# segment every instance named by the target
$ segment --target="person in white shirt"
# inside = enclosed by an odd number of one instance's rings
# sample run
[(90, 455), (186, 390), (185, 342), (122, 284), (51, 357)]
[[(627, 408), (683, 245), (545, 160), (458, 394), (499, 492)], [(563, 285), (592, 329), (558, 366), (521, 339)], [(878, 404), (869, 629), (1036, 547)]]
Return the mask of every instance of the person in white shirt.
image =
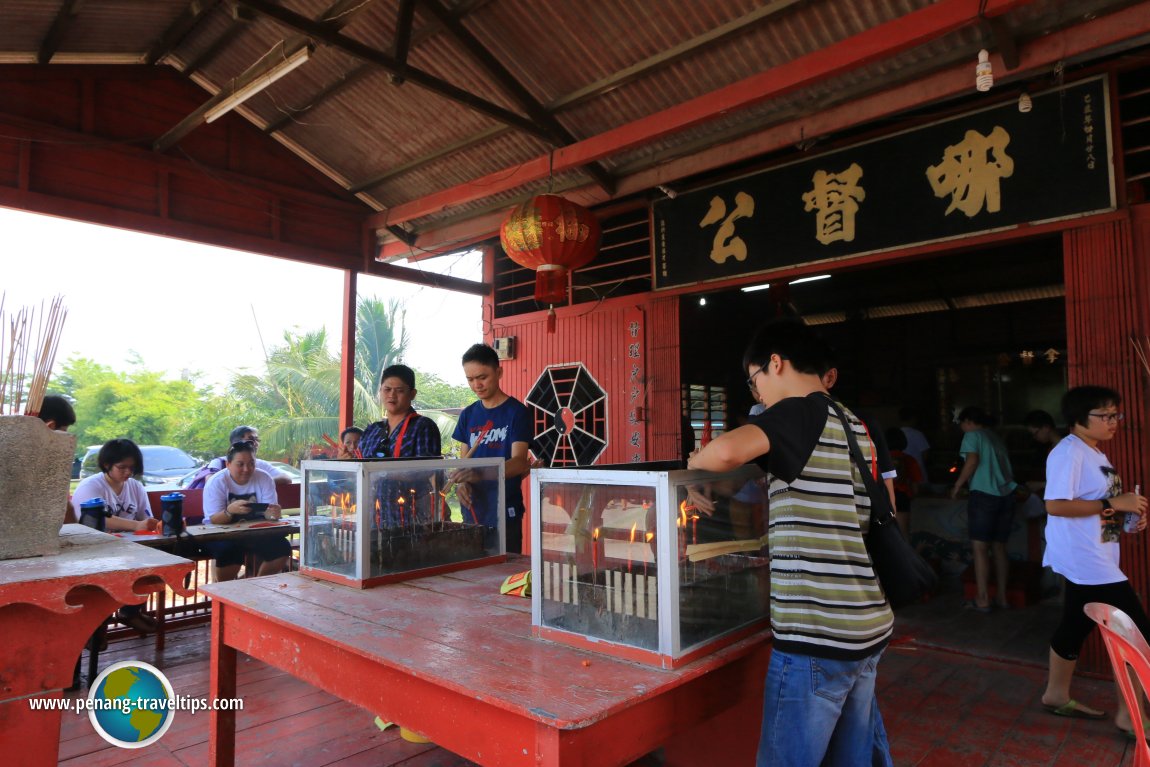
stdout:
[[(225, 458), (226, 468), (209, 477), (203, 493), (204, 524), (208, 526), (222, 526), (232, 524), (250, 512), (249, 503), (268, 503), (264, 516), (278, 520), (282, 510), (278, 502), (275, 484), (269, 475), (255, 466), (254, 448), (249, 441), (233, 443)], [(244, 543), (232, 541), (213, 541), (202, 544), (202, 548), (215, 559), (215, 574), (217, 582), (235, 579), (248, 554), (253, 554), (260, 562), (257, 574), (261, 576), (281, 573), (292, 550), (286, 538), (273, 536), (252, 539)]]
[[(230, 434), (229, 444), (233, 445), (238, 442), (250, 442), (253, 448), (252, 455), (257, 455), (260, 443), (260, 435), (256, 428), (246, 425), (242, 425), (234, 428)], [(271, 477), (276, 484), (290, 484), (294, 480), (291, 475), (278, 469), (269, 462), (255, 457), (255, 468), (265, 472)], [(226, 457), (222, 456), (212, 460), (208, 465), (212, 471), (217, 472), (222, 470), (226, 463)]]
[[(78, 510), (84, 502), (98, 498), (103, 500), (109, 516), (104, 524), (109, 533), (143, 531), (148, 532), (155, 531), (160, 523), (152, 515), (146, 491), (142, 483), (134, 478), (144, 473), (143, 456), (137, 445), (129, 439), (113, 439), (104, 444), (97, 455), (97, 461), (101, 471), (81, 481), (72, 494), (71, 503)], [(117, 612), (117, 620), (143, 633), (154, 632), (158, 628), (155, 619), (143, 613), (143, 605), (126, 605)]]
[[(1048, 516), (1046, 531), (1047, 544), (1043, 563), (1067, 579), (1062, 617), (1050, 644), (1048, 682), (1041, 699), (1044, 708), (1055, 715), (1094, 719), (1104, 718), (1107, 714), (1077, 702), (1070, 695), (1070, 687), (1080, 650), (1095, 624), (1082, 610), (1087, 603), (1099, 602), (1115, 606), (1128, 614), (1145, 636), (1150, 636), (1150, 622), (1138, 596), (1120, 568), (1119, 538), (1127, 515), (1135, 515), (1134, 531), (1139, 535), (1146, 527), (1147, 499), (1135, 492), (1123, 492), (1122, 480), (1098, 445), (1113, 438), (1122, 419), (1120, 393), (1103, 387), (1083, 386), (1069, 390), (1063, 398), (1062, 411), (1072, 431), (1050, 453), (1047, 460), (1046, 508)], [(1129, 735), (1133, 730), (1130, 714), (1119, 695), (1115, 725)]]

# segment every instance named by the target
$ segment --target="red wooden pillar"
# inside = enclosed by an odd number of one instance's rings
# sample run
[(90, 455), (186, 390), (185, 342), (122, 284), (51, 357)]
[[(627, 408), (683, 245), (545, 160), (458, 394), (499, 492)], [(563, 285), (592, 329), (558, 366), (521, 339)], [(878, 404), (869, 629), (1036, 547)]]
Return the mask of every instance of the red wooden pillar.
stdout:
[(343, 306), (343, 323), (341, 337), (340, 408), (339, 415), (340, 430), (354, 424), (355, 358), (357, 306), (357, 274), (355, 270), (347, 269), (344, 273)]
[[(1147, 398), (1150, 393), (1150, 380), (1138, 361), (1131, 339), (1135, 337), (1145, 339), (1148, 331), (1145, 302), (1148, 295), (1146, 262), (1150, 255), (1150, 207), (1129, 217), (1067, 231), (1064, 238), (1069, 386), (1098, 385), (1113, 388), (1122, 394), (1126, 420), (1115, 438), (1103, 448), (1123, 479), (1124, 489), (1131, 490), (1138, 484), (1150, 493), (1150, 475), (1146, 474), (1147, 438)], [(1122, 568), (1145, 604), (1150, 590), (1150, 571), (1148, 567), (1146, 536), (1122, 536)], [(1100, 638), (1095, 632), (1079, 661), (1079, 670), (1109, 674), (1110, 666)], [(1134, 237), (1134, 227), (1140, 227), (1139, 237)]]

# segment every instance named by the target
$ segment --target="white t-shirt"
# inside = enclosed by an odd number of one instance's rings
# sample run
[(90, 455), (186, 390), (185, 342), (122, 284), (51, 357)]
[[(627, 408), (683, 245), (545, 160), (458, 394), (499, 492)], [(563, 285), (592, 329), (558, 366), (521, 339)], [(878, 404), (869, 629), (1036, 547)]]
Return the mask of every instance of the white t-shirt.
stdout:
[[(1105, 542), (1101, 515), (1081, 517), (1067, 517), (1048, 515), (1046, 527), (1046, 549), (1042, 562), (1077, 585), (1100, 585), (1128, 580), (1119, 567), (1120, 551), (1116, 536), (1108, 534)], [(1098, 500), (1121, 494), (1121, 481), (1105, 455), (1101, 451), (1091, 447), (1073, 434), (1061, 441), (1049, 454), (1046, 467), (1047, 481), (1045, 500)]]
[(226, 469), (210, 476), (205, 485), (202, 498), (204, 515), (203, 524), (207, 526), (212, 525), (211, 516), (226, 509), (230, 502), (240, 498), (260, 503), (279, 504), (274, 481), (267, 473), (259, 469), (254, 470), (251, 478), (247, 484), (241, 485), (233, 480)]
[(138, 480), (130, 478), (125, 482), (119, 494), (113, 491), (107, 480), (107, 475), (101, 472), (81, 481), (72, 495), (71, 501), (78, 519), (80, 515), (80, 505), (87, 500), (102, 498), (107, 508), (114, 516), (137, 521), (152, 517), (146, 490)]
[[(283, 477), (291, 479), (291, 475), (278, 469), (269, 462), (255, 457), (255, 469), (263, 471), (274, 479), (278, 477)], [(209, 467), (218, 471), (226, 469), (226, 457), (218, 457), (209, 462)]]

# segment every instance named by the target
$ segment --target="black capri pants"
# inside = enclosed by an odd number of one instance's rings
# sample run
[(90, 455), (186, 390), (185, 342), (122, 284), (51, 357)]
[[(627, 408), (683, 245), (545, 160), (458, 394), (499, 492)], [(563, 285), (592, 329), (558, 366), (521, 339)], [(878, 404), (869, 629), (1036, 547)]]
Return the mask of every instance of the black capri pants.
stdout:
[(1058, 655), (1067, 660), (1076, 660), (1086, 639), (1095, 627), (1095, 622), (1084, 613), (1084, 605), (1093, 602), (1104, 603), (1120, 609), (1128, 615), (1145, 637), (1150, 638), (1150, 619), (1128, 580), (1100, 585), (1081, 585), (1067, 580), (1061, 621), (1051, 640), (1051, 649)]

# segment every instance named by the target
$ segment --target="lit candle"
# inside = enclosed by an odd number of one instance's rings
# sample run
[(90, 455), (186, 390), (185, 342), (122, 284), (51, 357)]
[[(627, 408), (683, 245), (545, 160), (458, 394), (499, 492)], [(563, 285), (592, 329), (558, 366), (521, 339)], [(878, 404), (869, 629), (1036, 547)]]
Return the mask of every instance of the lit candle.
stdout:
[(630, 573), (632, 569), (632, 563), (633, 557), (632, 550), (635, 539), (635, 535), (637, 526), (637, 523), (633, 523), (630, 533), (629, 543), (627, 553), (627, 565), (628, 573)]
[(413, 528), (414, 528), (416, 521), (416, 512), (417, 508), (416, 503), (416, 492), (414, 488), (411, 488), (409, 492), (410, 492), (410, 500), (411, 506), (410, 506)]
[(400, 494), (397, 499), (397, 503), (399, 516), (399, 524), (401, 529), (405, 527), (405, 519), (404, 508), (405, 500), (402, 494)]
[(647, 575), (647, 552), (649, 551), (653, 552), (652, 542), (655, 534), (652, 530), (646, 533), (645, 539), (647, 546), (644, 551), (643, 571), (644, 579)]
[(597, 572), (598, 550), (599, 528), (595, 528), (592, 537), (592, 550), (593, 572), (592, 584), (597, 584)]
[(699, 514), (695, 514), (691, 516), (692, 522), (692, 545), (697, 544), (697, 523), (699, 519)]

